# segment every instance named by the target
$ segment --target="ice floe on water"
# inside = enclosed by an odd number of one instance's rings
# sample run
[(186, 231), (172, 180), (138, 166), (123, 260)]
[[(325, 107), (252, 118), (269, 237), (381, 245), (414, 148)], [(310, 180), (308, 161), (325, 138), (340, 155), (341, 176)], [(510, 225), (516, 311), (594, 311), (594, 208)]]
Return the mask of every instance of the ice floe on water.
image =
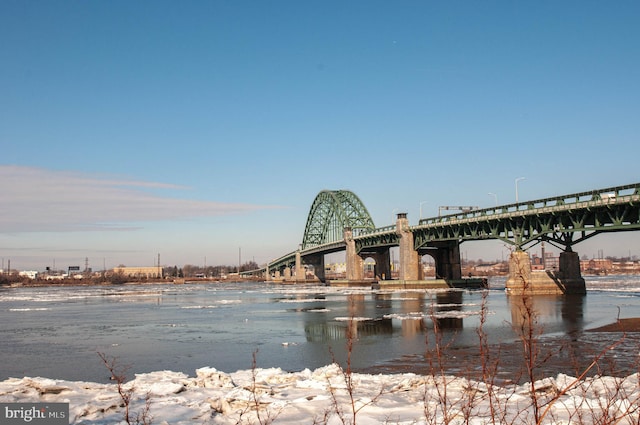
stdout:
[[(180, 372), (162, 371), (136, 375), (135, 379), (121, 384), (120, 391), (131, 396), (128, 406), (131, 424), (146, 414), (149, 422), (156, 424), (335, 424), (354, 423), (366, 425), (375, 424), (525, 424), (536, 423), (534, 407), (536, 402), (539, 424), (601, 423), (605, 418), (611, 423), (638, 423), (640, 391), (637, 373), (624, 378), (598, 377), (581, 380), (562, 374), (529, 384), (498, 386), (461, 377), (445, 375), (390, 374), (386, 375), (350, 374), (334, 363), (318, 369), (286, 372), (278, 368), (241, 370), (233, 373), (225, 373), (210, 367), (198, 369), (194, 378)], [(0, 403), (36, 402), (69, 403), (70, 424), (125, 424), (125, 404), (116, 383), (105, 384), (26, 377), (8, 379), (0, 383)]]
[[(395, 313), (383, 315), (383, 318), (387, 319), (406, 320), (438, 319), (451, 318), (466, 318), (474, 316), (478, 316), (483, 313), (480, 311), (466, 311), (448, 310), (446, 311), (436, 311), (427, 313), (423, 312), (411, 312), (404, 314)], [(490, 315), (495, 314), (494, 312), (484, 312), (484, 314)]]
[(214, 305), (194, 305), (190, 306), (185, 306), (179, 307), (182, 309), (211, 309), (218, 308), (218, 306)]
[(369, 317), (364, 317), (350, 316), (348, 317), (335, 317), (334, 320), (336, 321), (343, 322), (341, 321), (348, 322), (359, 322), (372, 321), (376, 319)]
[(241, 304), (243, 301), (239, 299), (219, 299), (221, 300), (217, 300), (216, 303), (224, 305), (237, 304)]
[(284, 299), (279, 299), (278, 302), (281, 303), (307, 303), (322, 302), (326, 302), (327, 300), (323, 298), (309, 298), (301, 299), (291, 298), (288, 298)]
[(40, 311), (46, 311), (50, 309), (48, 308), (43, 308), (10, 308), (9, 311), (14, 312), (21, 312)]

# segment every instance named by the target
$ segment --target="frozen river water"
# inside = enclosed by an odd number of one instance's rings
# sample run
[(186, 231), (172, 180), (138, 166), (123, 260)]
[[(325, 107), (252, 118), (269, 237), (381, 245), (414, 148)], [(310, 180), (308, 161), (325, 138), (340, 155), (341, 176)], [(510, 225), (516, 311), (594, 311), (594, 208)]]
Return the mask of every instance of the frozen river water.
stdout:
[[(129, 374), (165, 370), (171, 370), (192, 375), (197, 368), (208, 366), (227, 372), (251, 368), (253, 353), (257, 350), (258, 367), (279, 367), (290, 372), (329, 365), (333, 355), (339, 362), (345, 358), (345, 334), (350, 318), (357, 318), (357, 339), (354, 349), (353, 368), (366, 371), (405, 362), (425, 352), (425, 338), (433, 329), (432, 320), (436, 318), (446, 334), (455, 334), (452, 348), (471, 349), (478, 344), (476, 330), (482, 305), (482, 291), (435, 291), (383, 292), (366, 289), (271, 285), (251, 283), (211, 284), (0, 288), (0, 381), (9, 377), (42, 376), (57, 379), (107, 382), (108, 376), (96, 352), (119, 358), (119, 363), (130, 365)], [(545, 337), (570, 336), (573, 341), (588, 338), (585, 330), (614, 322), (620, 313), (621, 318), (640, 316), (640, 277), (636, 276), (587, 277), (588, 296), (584, 297), (538, 297), (536, 303)], [(504, 279), (492, 279), (486, 300), (488, 314), (485, 329), (492, 343), (508, 343), (516, 338), (510, 326), (517, 320), (514, 303), (504, 294)]]

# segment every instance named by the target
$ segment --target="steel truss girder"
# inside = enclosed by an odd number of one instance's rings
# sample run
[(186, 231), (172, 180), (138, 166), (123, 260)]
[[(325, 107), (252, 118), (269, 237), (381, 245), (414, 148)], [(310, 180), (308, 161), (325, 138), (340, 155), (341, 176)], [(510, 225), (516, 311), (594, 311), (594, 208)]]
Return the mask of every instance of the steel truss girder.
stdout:
[(399, 245), (399, 235), (395, 232), (383, 232), (375, 234), (369, 234), (358, 237), (355, 241), (356, 247), (356, 252), (360, 253), (367, 250), (371, 248), (390, 247)]
[(599, 199), (586, 203), (565, 208), (567, 204), (563, 202), (558, 203), (555, 208), (542, 208), (511, 213), (506, 217), (496, 217), (478, 214), (476, 218), (444, 221), (441, 225), (417, 226), (413, 229), (415, 240), (415, 249), (425, 248), (431, 241), (446, 240), (457, 240), (461, 242), (467, 240), (500, 239), (519, 248), (545, 240), (561, 245), (568, 251), (573, 245), (604, 232), (614, 232), (640, 230), (640, 196), (636, 188), (633, 194), (620, 197), (613, 202)]
[(343, 240), (343, 233), (345, 228), (351, 228), (355, 237), (363, 230), (374, 230), (375, 226), (371, 217), (361, 200), (352, 192), (343, 190), (330, 191), (326, 190), (320, 192), (312, 203), (305, 228), (302, 245), (303, 250)]
[[(570, 251), (571, 246), (604, 232), (614, 232), (640, 230), (640, 183), (627, 185), (485, 209), (466, 211), (461, 213), (424, 219), (418, 225), (410, 228), (414, 235), (414, 247), (419, 253), (435, 246), (438, 241), (454, 241), (497, 239), (520, 248), (543, 241), (558, 245)], [(323, 191), (318, 194), (312, 205), (306, 224), (302, 247), (308, 253), (331, 252), (344, 248), (343, 231), (346, 226), (352, 228), (357, 252), (372, 252), (377, 248), (398, 246), (399, 238), (394, 225), (376, 229), (367, 210), (354, 193), (347, 191)], [(294, 265), (296, 252), (291, 252), (272, 262), (270, 267), (277, 268)]]

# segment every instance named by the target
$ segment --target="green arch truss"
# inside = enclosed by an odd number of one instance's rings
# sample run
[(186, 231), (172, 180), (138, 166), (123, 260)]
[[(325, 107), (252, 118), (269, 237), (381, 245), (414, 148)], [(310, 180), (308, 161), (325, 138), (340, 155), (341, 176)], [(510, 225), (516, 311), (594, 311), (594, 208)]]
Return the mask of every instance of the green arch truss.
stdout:
[(372, 218), (363, 203), (354, 193), (344, 190), (338, 190), (334, 191), (324, 190), (317, 195), (311, 207), (307, 220), (302, 245), (303, 250), (326, 244), (344, 240), (344, 228), (351, 228), (355, 237), (363, 230), (371, 230), (375, 228)]

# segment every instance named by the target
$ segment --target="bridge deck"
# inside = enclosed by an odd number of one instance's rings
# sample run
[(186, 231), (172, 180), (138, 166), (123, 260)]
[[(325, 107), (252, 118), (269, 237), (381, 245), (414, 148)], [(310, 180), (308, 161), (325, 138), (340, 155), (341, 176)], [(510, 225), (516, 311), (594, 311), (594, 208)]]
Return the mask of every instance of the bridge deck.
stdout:
[[(640, 230), (640, 183), (625, 185), (493, 207), (422, 219), (414, 226), (408, 228), (414, 235), (415, 249), (419, 250), (436, 241), (454, 241), (500, 239), (522, 249), (526, 244), (544, 240), (568, 247), (601, 232)], [(315, 232), (313, 238), (304, 237), (306, 243), (299, 252), (302, 258), (307, 256), (327, 254), (345, 249), (346, 244), (337, 231), (335, 219), (339, 212), (344, 217), (351, 217), (354, 225), (353, 234), (357, 252), (363, 252), (372, 249), (398, 245), (397, 224), (376, 228), (364, 217), (369, 214), (356, 196), (345, 191), (329, 192), (323, 191), (316, 199), (312, 208), (313, 215), (327, 221), (325, 227), (333, 229), (324, 236), (317, 233), (321, 223), (309, 221), (307, 227)], [(270, 262), (270, 269), (288, 267), (295, 264), (296, 250)], [(334, 214), (327, 206), (339, 210)], [(331, 203), (321, 202), (325, 198), (330, 199)], [(339, 205), (340, 199), (345, 204)]]

